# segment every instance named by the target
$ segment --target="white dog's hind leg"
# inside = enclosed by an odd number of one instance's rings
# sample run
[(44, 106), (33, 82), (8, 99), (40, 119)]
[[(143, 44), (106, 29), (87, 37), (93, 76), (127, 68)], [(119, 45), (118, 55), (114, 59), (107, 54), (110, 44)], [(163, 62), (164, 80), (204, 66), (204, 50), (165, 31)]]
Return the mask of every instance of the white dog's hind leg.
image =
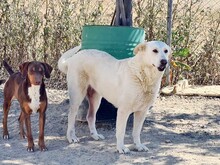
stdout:
[(116, 127), (116, 131), (117, 147), (117, 151), (118, 149), (119, 153), (121, 153), (125, 154), (130, 152), (130, 151), (126, 146), (125, 148), (124, 141), (125, 132), (126, 130), (127, 120), (130, 114), (120, 109), (118, 109), (117, 113)]
[(133, 133), (134, 147), (135, 150), (140, 151), (148, 151), (148, 148), (143, 144), (141, 144), (140, 137), (141, 130), (145, 119), (146, 113), (145, 111), (137, 111), (139, 112), (135, 112), (134, 115)]
[(82, 103), (84, 97), (82, 93), (79, 91), (73, 90), (73, 86), (74, 86), (74, 89), (81, 90), (78, 87), (73, 85), (73, 83), (72, 84), (68, 84), (69, 96), (70, 101), (70, 105), (68, 117), (68, 123), (67, 134), (67, 138), (70, 144), (72, 141), (76, 143), (80, 141), (79, 140), (75, 134), (75, 123), (77, 112), (81, 103)]
[(79, 140), (75, 134), (75, 120), (77, 112), (76, 109), (78, 107), (74, 107), (72, 105), (69, 109), (68, 120), (67, 137), (67, 138), (70, 144), (71, 142), (72, 144), (72, 140), (74, 143), (78, 143), (79, 141)]
[(98, 134), (95, 126), (96, 118), (96, 114), (98, 109), (101, 102), (101, 98), (102, 98), (95, 90), (90, 87), (89, 87), (87, 91), (87, 95), (89, 103), (89, 109), (87, 115), (87, 119), (90, 131), (90, 134), (93, 139), (97, 140), (104, 139), (104, 136), (100, 134)]

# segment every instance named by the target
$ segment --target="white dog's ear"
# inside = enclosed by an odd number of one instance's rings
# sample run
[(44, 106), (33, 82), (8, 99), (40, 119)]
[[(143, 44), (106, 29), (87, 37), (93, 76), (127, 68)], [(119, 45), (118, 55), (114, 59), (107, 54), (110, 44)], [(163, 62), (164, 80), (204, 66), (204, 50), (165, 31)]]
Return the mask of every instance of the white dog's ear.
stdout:
[(134, 55), (137, 55), (139, 51), (140, 52), (144, 52), (146, 50), (147, 46), (145, 42), (143, 43), (141, 43), (136, 46), (133, 51)]

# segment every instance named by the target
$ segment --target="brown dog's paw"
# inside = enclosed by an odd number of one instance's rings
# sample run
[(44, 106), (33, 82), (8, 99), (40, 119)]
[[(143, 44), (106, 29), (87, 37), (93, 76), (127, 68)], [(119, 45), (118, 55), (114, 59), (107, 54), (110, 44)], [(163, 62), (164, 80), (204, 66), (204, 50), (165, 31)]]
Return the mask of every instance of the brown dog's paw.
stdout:
[(34, 152), (34, 147), (27, 147), (27, 151), (30, 152)]
[(3, 134), (3, 139), (8, 140), (9, 138), (9, 134), (5, 134), (4, 136)]
[(40, 151), (47, 151), (48, 150), (44, 143), (45, 142), (41, 143), (38, 143)]
[(27, 151), (30, 152), (34, 152), (34, 144), (28, 144)]
[(47, 151), (48, 150), (46, 146), (40, 146), (40, 151)]

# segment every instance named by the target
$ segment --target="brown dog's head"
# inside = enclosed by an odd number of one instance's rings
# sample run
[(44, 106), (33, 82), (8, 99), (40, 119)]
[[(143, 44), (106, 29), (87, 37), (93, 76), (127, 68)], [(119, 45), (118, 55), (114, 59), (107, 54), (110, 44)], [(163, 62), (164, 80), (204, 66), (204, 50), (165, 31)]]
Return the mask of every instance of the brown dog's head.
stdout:
[(53, 68), (48, 64), (46, 63), (34, 61), (32, 62), (26, 62), (20, 65), (19, 67), (20, 71), (24, 77), (28, 78), (31, 84), (36, 85), (40, 85), (42, 82), (44, 75), (46, 78), (50, 78), (50, 74), (51, 74)]

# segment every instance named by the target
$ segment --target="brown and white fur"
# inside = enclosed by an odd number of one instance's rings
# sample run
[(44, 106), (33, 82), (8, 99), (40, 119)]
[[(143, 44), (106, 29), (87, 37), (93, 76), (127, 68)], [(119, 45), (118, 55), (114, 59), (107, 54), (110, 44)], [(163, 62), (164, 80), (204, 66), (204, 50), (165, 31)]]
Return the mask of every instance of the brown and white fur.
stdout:
[[(9, 109), (13, 98), (17, 99), (20, 104), (21, 110), (19, 119), (20, 129), (20, 137), (24, 139), (27, 135), (28, 144), (27, 151), (34, 151), (34, 145), (31, 128), (31, 123), (30, 114), (38, 112), (39, 114), (39, 139), (38, 144), (41, 151), (47, 150), (44, 140), (44, 130), (46, 114), (45, 114), (47, 107), (47, 98), (45, 86), (43, 79), (44, 77), (49, 78), (52, 70), (52, 67), (46, 63), (39, 62), (35, 61), (22, 63), (19, 67), (21, 71), (15, 73), (6, 61), (2, 61), (4, 66), (10, 75), (9, 79), (6, 82), (4, 88), (4, 97), (3, 110), (4, 114), (3, 119), (3, 139), (9, 139), (9, 135), (7, 125), (7, 121)], [(25, 133), (24, 128), (24, 124), (26, 125), (27, 133)]]
[(118, 108), (116, 126), (117, 150), (121, 153), (128, 153), (129, 149), (124, 144), (124, 139), (127, 120), (130, 114), (134, 113), (133, 137), (134, 145), (134, 149), (140, 151), (148, 151), (147, 147), (140, 142), (140, 134), (147, 110), (151, 107), (158, 95), (162, 77), (163, 74), (168, 62), (168, 57), (171, 53), (171, 50), (169, 46), (163, 42), (159, 41), (153, 41), (141, 43), (135, 47), (134, 52), (135, 56), (130, 58), (118, 60), (105, 52), (93, 49), (83, 50), (79, 51), (80, 47), (76, 47), (64, 53), (58, 61), (58, 66), (61, 71), (67, 74), (67, 81), (70, 100), (70, 104), (68, 120), (67, 138), (70, 144), (72, 142), (80, 142), (75, 133), (75, 120), (78, 109), (85, 96), (88, 98), (90, 104), (87, 119), (91, 135), (95, 140), (104, 139), (103, 135), (98, 134), (95, 126), (96, 118), (96, 114), (102, 98), (103, 97)]

